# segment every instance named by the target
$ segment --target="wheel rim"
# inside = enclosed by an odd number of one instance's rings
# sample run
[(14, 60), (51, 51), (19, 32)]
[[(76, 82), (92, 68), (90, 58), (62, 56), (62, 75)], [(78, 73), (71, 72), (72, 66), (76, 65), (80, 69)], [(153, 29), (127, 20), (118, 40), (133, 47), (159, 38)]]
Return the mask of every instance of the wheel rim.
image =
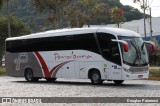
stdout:
[(94, 82), (94, 83), (98, 83), (99, 76), (97, 74), (93, 74), (92, 78)]
[(33, 76), (32, 72), (30, 71), (28, 72), (27, 73), (27, 78), (30, 82), (32, 80)]

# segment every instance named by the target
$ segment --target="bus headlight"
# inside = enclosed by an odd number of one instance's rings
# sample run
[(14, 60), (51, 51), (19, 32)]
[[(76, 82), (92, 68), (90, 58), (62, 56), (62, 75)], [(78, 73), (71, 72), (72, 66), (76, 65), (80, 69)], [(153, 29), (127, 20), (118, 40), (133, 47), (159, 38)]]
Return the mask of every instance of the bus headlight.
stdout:
[(129, 69), (123, 67), (124, 71), (129, 72), (127, 73), (131, 73), (133, 72)]

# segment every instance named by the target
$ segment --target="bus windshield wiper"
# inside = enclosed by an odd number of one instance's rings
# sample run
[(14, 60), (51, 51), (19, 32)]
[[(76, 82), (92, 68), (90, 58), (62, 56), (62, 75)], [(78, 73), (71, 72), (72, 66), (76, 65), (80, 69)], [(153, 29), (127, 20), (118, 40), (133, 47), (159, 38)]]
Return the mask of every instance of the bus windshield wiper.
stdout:
[(144, 42), (141, 47), (141, 51), (139, 47), (139, 51), (144, 55), (141, 55), (143, 59), (144, 63), (148, 63), (147, 62), (144, 56), (146, 54), (144, 53), (146, 52), (142, 51), (144, 46)]
[[(134, 66), (135, 64), (137, 59), (140, 59), (145, 63), (147, 63), (145, 59), (141, 54), (141, 51), (139, 47), (137, 49), (136, 47), (133, 43), (132, 41), (131, 43), (134, 48), (135, 48), (137, 56), (136, 57), (133, 63)], [(140, 60), (139, 61), (140, 64)]]
[[(141, 54), (143, 54), (139, 47), (138, 46), (138, 51), (140, 54), (140, 58), (138, 59), (143, 59), (141, 60), (145, 63), (143, 64), (147, 63), (143, 55)], [(142, 47), (142, 46), (141, 45), (141, 47)]]
[(136, 47), (135, 46), (132, 41), (130, 41), (131, 45), (135, 48), (136, 52), (136, 57), (132, 65), (135, 65), (135, 63), (138, 57), (138, 51)]

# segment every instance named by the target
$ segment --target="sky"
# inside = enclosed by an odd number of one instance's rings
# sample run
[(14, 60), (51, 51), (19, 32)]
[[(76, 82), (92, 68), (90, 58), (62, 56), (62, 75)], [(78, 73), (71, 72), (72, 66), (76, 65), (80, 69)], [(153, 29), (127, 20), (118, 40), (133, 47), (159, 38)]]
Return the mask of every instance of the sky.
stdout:
[[(160, 0), (148, 0), (149, 3), (152, 10), (152, 17), (160, 17)], [(144, 12), (140, 9), (140, 5), (137, 3), (133, 3), (133, 0), (120, 0), (120, 2), (124, 5), (129, 5), (133, 7), (137, 8), (142, 12)], [(149, 13), (149, 12), (148, 11), (148, 13)]]

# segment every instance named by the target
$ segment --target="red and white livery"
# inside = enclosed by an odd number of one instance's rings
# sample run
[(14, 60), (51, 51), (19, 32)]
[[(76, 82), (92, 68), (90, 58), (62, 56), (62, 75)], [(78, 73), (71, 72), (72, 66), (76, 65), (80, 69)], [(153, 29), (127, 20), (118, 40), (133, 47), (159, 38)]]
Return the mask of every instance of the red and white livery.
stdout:
[(58, 78), (66, 78), (87, 79), (91, 79), (92, 84), (101, 84), (105, 80), (109, 80), (113, 81), (117, 84), (121, 84), (124, 80), (148, 78), (149, 74), (149, 64), (147, 51), (144, 42), (138, 33), (131, 31), (123, 29), (117, 28), (113, 28), (102, 27), (98, 28), (82, 28), (66, 29), (49, 31), (40, 33), (32, 34), (24, 36), (10, 38), (6, 39), (6, 55), (5, 53), (6, 61), (6, 65), (7, 75), (15, 77), (24, 77), (28, 81), (37, 81), (42, 78), (44, 78), (48, 81), (54, 81)]

